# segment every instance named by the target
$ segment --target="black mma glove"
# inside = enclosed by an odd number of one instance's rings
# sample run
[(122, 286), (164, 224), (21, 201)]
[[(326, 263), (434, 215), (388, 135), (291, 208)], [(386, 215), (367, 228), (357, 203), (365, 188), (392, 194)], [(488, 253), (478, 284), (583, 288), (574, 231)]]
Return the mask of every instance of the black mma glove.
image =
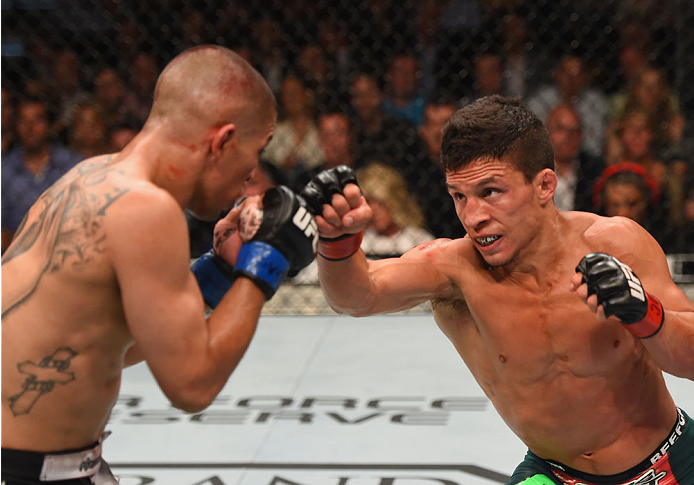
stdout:
[(285, 275), (294, 276), (314, 260), (318, 234), (317, 225), (303, 198), (295, 194), (285, 186), (278, 186), (267, 190), (262, 200), (262, 220), (258, 229), (252, 239), (241, 246), (234, 271), (234, 276), (245, 276), (251, 279), (265, 294), (268, 300), (273, 296)]
[[(315, 215), (322, 215), (324, 203), (330, 205), (334, 194), (342, 194), (344, 187), (349, 183), (358, 184), (354, 171), (346, 165), (340, 165), (336, 167), (320, 172), (307, 184), (301, 192), (301, 196), (304, 198)], [(355, 234), (345, 234), (336, 238), (325, 238), (321, 236), (319, 240), (317, 251), (323, 258), (333, 261), (345, 260), (356, 253), (360, 246), (363, 236), (363, 230)]]
[(627, 329), (638, 338), (647, 338), (656, 334), (660, 329), (664, 320), (664, 313), (662, 305), (658, 299), (644, 291), (640, 280), (629, 267), (613, 256), (603, 253), (591, 253), (584, 257), (576, 268), (576, 272), (582, 272), (582, 281), (588, 285), (588, 295), (597, 294), (598, 304), (602, 305), (606, 316), (617, 316)]

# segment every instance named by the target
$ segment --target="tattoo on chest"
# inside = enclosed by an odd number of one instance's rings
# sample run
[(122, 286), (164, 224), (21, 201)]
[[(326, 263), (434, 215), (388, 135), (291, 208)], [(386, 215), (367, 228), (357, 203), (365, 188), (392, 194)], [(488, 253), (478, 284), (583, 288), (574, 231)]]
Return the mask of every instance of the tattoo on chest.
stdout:
[(5, 289), (2, 305), (2, 318), (30, 298), (44, 275), (69, 267), (77, 270), (93, 261), (95, 256), (103, 253), (106, 235), (103, 229), (104, 216), (111, 205), (130, 190), (125, 187), (118, 187), (109, 180), (109, 176), (117, 170), (108, 167), (108, 160), (78, 167), (60, 180), (42, 195), (18, 229), (16, 239), (2, 258), (3, 271), (12, 271), (13, 277), (10, 287)]
[(75, 380), (75, 374), (67, 370), (70, 366), (71, 359), (77, 355), (75, 351), (66, 347), (60, 347), (52, 354), (41, 359), (38, 364), (28, 360), (17, 364), (19, 372), (27, 376), (23, 383), (21, 392), (9, 398), (10, 408), (14, 416), (24, 415), (30, 413), (34, 405), (41, 396), (54, 390), (56, 384), (65, 385)]

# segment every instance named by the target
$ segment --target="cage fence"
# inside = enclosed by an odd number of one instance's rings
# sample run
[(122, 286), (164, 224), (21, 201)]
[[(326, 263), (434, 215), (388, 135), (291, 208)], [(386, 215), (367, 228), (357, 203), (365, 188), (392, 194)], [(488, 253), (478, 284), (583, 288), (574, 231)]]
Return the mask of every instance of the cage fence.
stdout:
[[(690, 284), (694, 249), (694, 152), (691, 121), (694, 104), (694, 28), (694, 3), (684, 0), (404, 0), (271, 0), (263, 2), (200, 0), (2, 0), (3, 156), (18, 145), (12, 109), (26, 96), (41, 97), (51, 109), (55, 142), (88, 154), (90, 136), (102, 139), (95, 149), (112, 150), (143, 126), (148, 114), (157, 75), (168, 61), (187, 48), (202, 44), (219, 44), (234, 50), (259, 70), (278, 99), (279, 125), (261, 166), (270, 183), (282, 183), (299, 191), (319, 168), (342, 162), (355, 167), (371, 202), (386, 214), (384, 228), (373, 227), (363, 249), (373, 258), (395, 255), (426, 239), (464, 236), (439, 163), (442, 125), (455, 110), (489, 93), (521, 98), (551, 129), (560, 184), (555, 203), (565, 210), (577, 209), (611, 215), (622, 209), (609, 206), (609, 173), (635, 171), (610, 169), (627, 161), (645, 167), (641, 211), (630, 213), (658, 240), (667, 254), (676, 281)], [(266, 313), (324, 313), (330, 311), (317, 285), (315, 267), (286, 283), (266, 308)], [(192, 257), (199, 256), (211, 246), (212, 224), (189, 218)], [(91, 107), (95, 114), (86, 125), (101, 127), (97, 134), (79, 128), (81, 114)], [(424, 304), (413, 311), (429, 311)]]

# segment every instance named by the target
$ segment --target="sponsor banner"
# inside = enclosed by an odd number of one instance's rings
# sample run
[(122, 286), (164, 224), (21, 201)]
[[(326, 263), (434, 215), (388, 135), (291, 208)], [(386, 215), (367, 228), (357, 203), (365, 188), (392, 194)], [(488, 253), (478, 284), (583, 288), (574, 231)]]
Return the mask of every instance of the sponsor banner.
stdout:
[(120, 485), (308, 485), (491, 485), (505, 482), (509, 477), (495, 471), (472, 465), (401, 465), (353, 464), (349, 465), (331, 464), (324, 465), (314, 464), (230, 464), (226, 465), (214, 464), (141, 465), (113, 464), (111, 468), (120, 479)]

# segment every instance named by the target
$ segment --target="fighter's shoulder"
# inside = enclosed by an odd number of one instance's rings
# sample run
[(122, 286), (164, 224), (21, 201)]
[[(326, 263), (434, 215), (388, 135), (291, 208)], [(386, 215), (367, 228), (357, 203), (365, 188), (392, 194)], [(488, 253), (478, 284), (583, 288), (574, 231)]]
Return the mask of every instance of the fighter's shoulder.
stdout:
[(621, 216), (606, 217), (591, 213), (573, 212), (569, 217), (582, 239), (591, 251), (604, 252), (615, 255), (626, 252), (635, 252), (646, 245), (657, 244), (645, 229), (633, 220)]
[(418, 244), (408, 251), (404, 256), (413, 258), (422, 257), (429, 259), (432, 263), (441, 262), (446, 263), (466, 261), (469, 260), (468, 256), (472, 256), (476, 253), (474, 247), (468, 237), (454, 239), (442, 238), (437, 239)]
[(148, 181), (133, 179), (128, 179), (117, 192), (113, 195), (120, 200), (113, 200), (112, 211), (114, 215), (123, 216), (140, 220), (145, 219), (155, 220), (163, 218), (165, 220), (171, 217), (184, 217), (182, 209), (172, 194)]

